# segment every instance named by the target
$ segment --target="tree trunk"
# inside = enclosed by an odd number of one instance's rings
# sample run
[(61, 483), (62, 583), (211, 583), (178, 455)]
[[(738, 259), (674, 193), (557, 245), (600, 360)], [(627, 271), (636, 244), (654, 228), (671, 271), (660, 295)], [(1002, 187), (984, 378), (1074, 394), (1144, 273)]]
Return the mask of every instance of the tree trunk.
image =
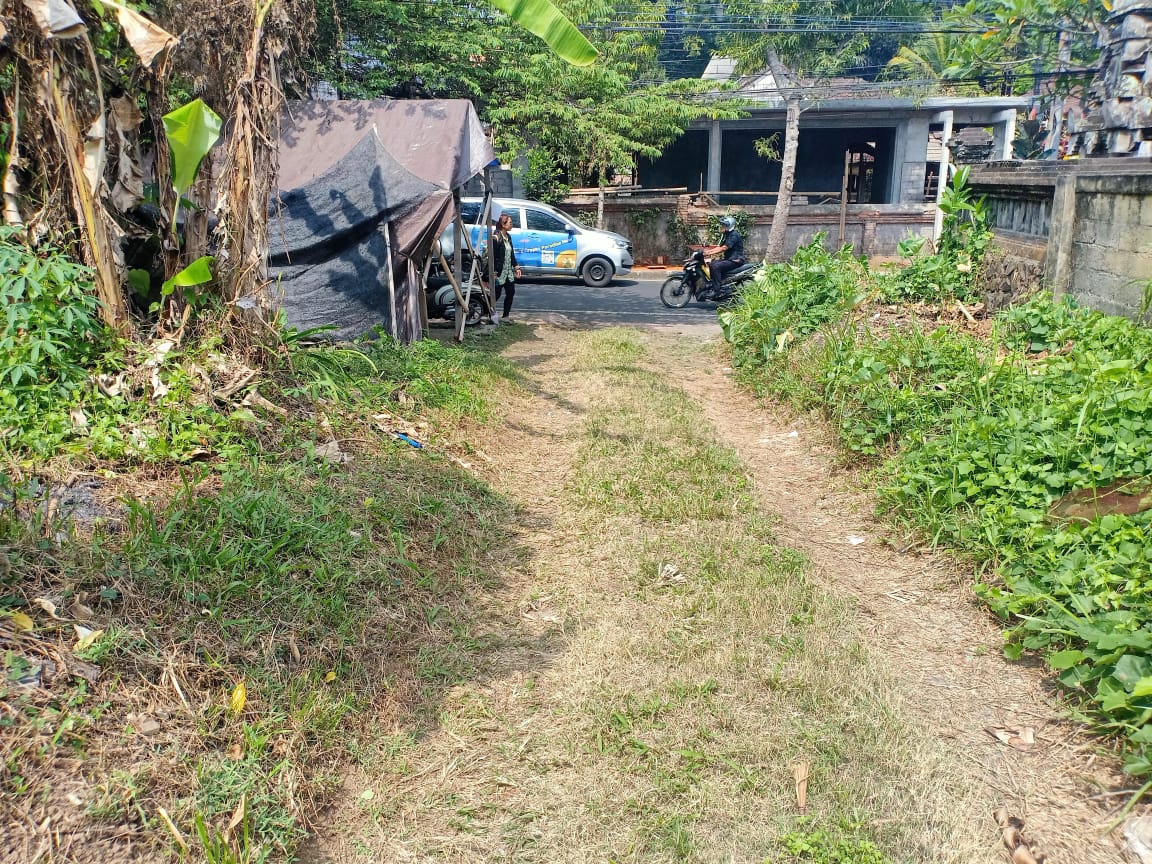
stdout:
[(604, 226), (605, 187), (605, 182), (602, 176), (599, 183), (597, 207), (597, 214), (596, 225), (597, 229), (603, 230)]
[(785, 141), (781, 167), (781, 177), (776, 204), (774, 208), (768, 241), (766, 257), (769, 262), (776, 262), (783, 260), (785, 256), (785, 241), (795, 177), (799, 132), (800, 104), (798, 96), (791, 96), (787, 99)]
[(232, 134), (227, 149), (223, 182), (225, 194), (216, 231), (220, 245), (218, 278), (222, 284), (226, 300), (233, 302), (245, 298), (250, 302), (237, 306), (243, 329), (259, 329), (275, 312), (275, 299), (267, 294), (268, 202), (276, 183), (278, 171), (278, 128), (284, 97), (280, 84), (276, 55), (265, 39), (265, 19), (275, 0), (265, 0), (254, 8), (249, 45), (232, 104)]

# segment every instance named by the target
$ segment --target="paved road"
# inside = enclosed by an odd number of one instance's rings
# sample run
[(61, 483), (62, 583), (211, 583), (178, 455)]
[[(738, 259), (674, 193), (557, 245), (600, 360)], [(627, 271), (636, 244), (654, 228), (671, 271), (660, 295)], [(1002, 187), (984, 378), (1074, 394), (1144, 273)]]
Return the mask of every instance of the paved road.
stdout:
[(715, 305), (694, 303), (681, 310), (666, 309), (659, 300), (659, 288), (667, 274), (661, 272), (618, 279), (607, 288), (591, 288), (574, 279), (538, 279), (517, 284), (513, 317), (531, 321), (566, 319), (574, 323), (598, 325), (627, 325), (679, 330), (699, 335), (719, 335)]

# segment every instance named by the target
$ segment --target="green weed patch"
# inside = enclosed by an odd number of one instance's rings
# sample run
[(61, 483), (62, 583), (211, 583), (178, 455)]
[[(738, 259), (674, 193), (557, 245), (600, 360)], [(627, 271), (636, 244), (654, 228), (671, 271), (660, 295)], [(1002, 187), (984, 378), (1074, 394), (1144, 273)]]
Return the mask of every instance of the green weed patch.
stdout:
[[(832, 423), (846, 452), (876, 466), (881, 509), (894, 521), (971, 555), (980, 565), (979, 593), (1008, 625), (1007, 654), (1017, 658), (1025, 650), (1042, 652), (1068, 691), (1079, 695), (1081, 712), (1102, 731), (1117, 736), (1129, 751), (1128, 770), (1138, 774), (1152, 773), (1146, 745), (1152, 741), (1152, 619), (1149, 575), (1152, 558), (1152, 512), (1139, 508), (1152, 476), (1152, 330), (1040, 295), (998, 316), (988, 340), (943, 327), (927, 331), (910, 321), (885, 329), (872, 329), (858, 316), (845, 315), (787, 354), (764, 359), (765, 354), (733, 338), (733, 350), (748, 379), (766, 394), (789, 398), (805, 408), (819, 408)], [(1097, 504), (1094, 489), (1113, 494)]]
[[(42, 396), (48, 410), (69, 420), (57, 437), (46, 435), (42, 417), (9, 431), (8, 441), (26, 471), (52, 470), (54, 458), (95, 466), (124, 493), (105, 522), (77, 529), (58, 523), (36, 497), (12, 496), (0, 511), (0, 702), (8, 709), (0, 723), (0, 799), (38, 800), (69, 810), (71, 831), (88, 837), (98, 858), (100, 838), (131, 836), (155, 858), (205, 856), (214, 861), (290, 860), (311, 815), (325, 802), (381, 714), (409, 734), (434, 721), (444, 690), (479, 673), (496, 642), (484, 631), (484, 598), (514, 556), (500, 530), (512, 517), (512, 507), (451, 455), (468, 441), (462, 425), (491, 416), (493, 388), (514, 375), (487, 350), (425, 342), (410, 348), (373, 340), (352, 346), (310, 345), (288, 332), (276, 360), (259, 373), (260, 414), (196, 390), (197, 370), (244, 368), (203, 340), (187, 351), (171, 350), (154, 369), (170, 391), (155, 401), (128, 387), (110, 396), (98, 387), (101, 358), (131, 356), (125, 345), (54, 374), (76, 386), (46, 380), (16, 394), (21, 407)], [(136, 414), (154, 426), (147, 451), (119, 449)], [(65, 758), (83, 758), (83, 776), (66, 777), (57, 768)], [(140, 498), (130, 479), (142, 462), (152, 463)], [(422, 450), (394, 436), (398, 427), (418, 434)], [(183, 464), (192, 447), (203, 448), (196, 464)], [(90, 422), (79, 426), (68, 416), (79, 408)]]

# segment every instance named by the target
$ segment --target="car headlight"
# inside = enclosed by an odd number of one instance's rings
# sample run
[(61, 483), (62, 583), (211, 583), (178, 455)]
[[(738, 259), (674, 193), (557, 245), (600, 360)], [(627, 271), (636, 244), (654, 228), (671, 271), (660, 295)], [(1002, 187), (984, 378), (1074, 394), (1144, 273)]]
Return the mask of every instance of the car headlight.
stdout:
[(622, 249), (626, 249), (629, 247), (629, 243), (624, 240), (616, 240), (615, 243), (618, 248)]

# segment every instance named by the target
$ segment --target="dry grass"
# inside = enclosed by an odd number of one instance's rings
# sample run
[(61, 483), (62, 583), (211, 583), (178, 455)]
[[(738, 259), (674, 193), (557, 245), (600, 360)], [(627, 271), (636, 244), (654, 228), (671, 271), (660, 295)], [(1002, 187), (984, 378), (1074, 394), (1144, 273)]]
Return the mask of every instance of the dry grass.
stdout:
[[(419, 740), (398, 735), (345, 783), (346, 799), (304, 861), (448, 860), (463, 861), (762, 861), (779, 853), (778, 837), (812, 825), (849, 838), (876, 838), (895, 861), (971, 862), (996, 860), (994, 836), (973, 833), (968, 818), (973, 791), (939, 744), (912, 720), (900, 691), (862, 648), (859, 613), (809, 579), (805, 559), (777, 545), (741, 461), (719, 443), (695, 403), (666, 379), (645, 370), (646, 352), (640, 337), (622, 330), (570, 336), (550, 333), (547, 358), (531, 357), (538, 391), (510, 412), (510, 431), (502, 443), (511, 457), (499, 484), (525, 504), (519, 541), (537, 552), (527, 565), (508, 575), (503, 601), (503, 640), (486, 677), (456, 687), (441, 706), (438, 727)], [(797, 813), (792, 766), (810, 764), (808, 815)]]

